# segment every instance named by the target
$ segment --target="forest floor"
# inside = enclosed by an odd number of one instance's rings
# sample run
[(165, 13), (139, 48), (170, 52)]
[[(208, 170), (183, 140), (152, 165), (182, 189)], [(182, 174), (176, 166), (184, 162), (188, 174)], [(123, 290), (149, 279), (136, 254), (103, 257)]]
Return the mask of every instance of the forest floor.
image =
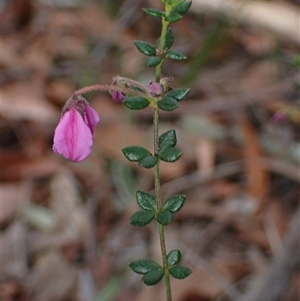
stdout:
[[(158, 0), (91, 1), (12, 0), (1, 2), (1, 161), (1, 189), (0, 242), (1, 252), (0, 299), (4, 301), (145, 301), (164, 300), (163, 286), (145, 287), (127, 265), (130, 261), (147, 257), (160, 261), (160, 250), (156, 224), (138, 229), (129, 224), (130, 215), (137, 210), (135, 190), (152, 191), (154, 185), (152, 171), (127, 162), (120, 149), (137, 144), (152, 149), (152, 113), (150, 109), (134, 112), (113, 101), (108, 93), (90, 93), (86, 98), (102, 118), (94, 133), (93, 153), (80, 164), (68, 161), (52, 152), (53, 133), (60, 117), (61, 109), (76, 89), (97, 83), (110, 84), (116, 75), (133, 78), (147, 85), (154, 77), (154, 68), (145, 68), (145, 59), (134, 46), (133, 40), (146, 40), (154, 44), (160, 33), (160, 21), (144, 15), (142, 7), (161, 7)], [(227, 1), (194, 1), (190, 12), (172, 26), (175, 37), (174, 47), (188, 57), (186, 62), (166, 62), (162, 75), (174, 77), (173, 87), (191, 87), (189, 95), (174, 112), (162, 112), (160, 132), (176, 128), (179, 149), (184, 153), (175, 164), (161, 163), (162, 191), (164, 198), (179, 193), (186, 194), (186, 205), (175, 215), (174, 222), (166, 227), (167, 246), (169, 250), (177, 248), (183, 253), (182, 263), (194, 271), (186, 280), (172, 280), (174, 301), (300, 301), (299, 182), (300, 145), (299, 76), (299, 1)]]

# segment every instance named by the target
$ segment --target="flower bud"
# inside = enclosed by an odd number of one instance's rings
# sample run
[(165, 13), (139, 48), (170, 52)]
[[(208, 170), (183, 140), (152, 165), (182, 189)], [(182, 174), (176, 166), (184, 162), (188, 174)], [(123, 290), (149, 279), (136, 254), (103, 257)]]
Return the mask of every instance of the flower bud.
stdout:
[(113, 91), (110, 93), (114, 101), (118, 103), (122, 102), (125, 98), (125, 94), (121, 92), (117, 91)]
[(283, 113), (285, 112), (280, 111), (276, 112), (272, 117), (272, 120), (275, 122), (279, 123), (284, 121), (286, 119), (286, 115)]
[(159, 97), (159, 96), (163, 95), (164, 91), (164, 89), (162, 85), (158, 83), (154, 82), (150, 82), (149, 87), (149, 91), (151, 96), (155, 97)]
[[(118, 103), (122, 102), (125, 98), (126, 96), (125, 94), (119, 91), (113, 90), (113, 88), (110, 92), (111, 95), (114, 101)], [(112, 86), (114, 86), (118, 87), (118, 88), (123, 86), (122, 83), (119, 82), (119, 77), (115, 77), (112, 82)]]
[(160, 82), (160, 83), (163, 87), (165, 93), (169, 91), (170, 89), (170, 85), (173, 80), (173, 78), (171, 77), (165, 77), (161, 79)]

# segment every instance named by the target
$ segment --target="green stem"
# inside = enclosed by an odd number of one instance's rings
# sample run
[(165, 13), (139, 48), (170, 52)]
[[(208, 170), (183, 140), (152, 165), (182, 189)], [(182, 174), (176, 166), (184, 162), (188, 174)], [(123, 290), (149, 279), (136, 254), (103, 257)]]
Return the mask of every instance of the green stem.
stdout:
[[(160, 39), (159, 50), (161, 53), (162, 54), (164, 50), (165, 41), (166, 37), (167, 30), (168, 28), (169, 22), (162, 18), (162, 29)], [(160, 81), (162, 68), (163, 60), (162, 60), (158, 66), (156, 68), (156, 82), (158, 82)]]
[[(170, 275), (168, 270), (167, 255), (165, 237), (164, 230), (164, 226), (158, 223), (158, 227), (159, 233), (160, 243), (162, 258), (164, 273), (164, 277), (166, 292), (167, 301), (172, 301), (171, 287), (170, 280)], [(155, 188), (155, 193), (158, 211), (158, 212), (162, 211), (163, 207), (163, 201), (161, 195), (161, 191), (160, 176), (159, 167), (160, 161), (159, 159), (154, 168)], [(159, 109), (157, 106), (154, 110), (153, 128), (154, 130), (154, 152), (157, 156), (159, 153)], [(166, 36), (167, 31), (169, 22), (162, 18), (162, 29), (160, 39), (159, 51), (163, 54)], [(161, 78), (163, 60), (156, 68), (156, 82), (159, 82)], [(168, 9), (166, 5), (166, 13)]]
[[(165, 237), (164, 230), (164, 226), (158, 223), (159, 236), (160, 240), (160, 244), (162, 257), (164, 273), (164, 277), (166, 290), (167, 301), (172, 301), (171, 287), (170, 282), (170, 277), (168, 269), (167, 256)], [(158, 211), (159, 213), (163, 208), (163, 201), (161, 195), (161, 188), (159, 172), (159, 159), (154, 168), (155, 189), (155, 193)], [(154, 131), (154, 152), (157, 156), (159, 153), (159, 110), (157, 107), (154, 111), (154, 117), (153, 121)]]

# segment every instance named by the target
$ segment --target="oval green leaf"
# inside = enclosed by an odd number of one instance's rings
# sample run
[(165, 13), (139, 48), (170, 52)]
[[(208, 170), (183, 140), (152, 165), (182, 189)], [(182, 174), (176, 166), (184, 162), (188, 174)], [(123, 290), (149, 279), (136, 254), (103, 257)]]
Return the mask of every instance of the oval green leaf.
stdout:
[(169, 50), (166, 55), (166, 58), (173, 59), (171, 60), (181, 61), (187, 59), (187, 57), (179, 52), (175, 50)]
[(178, 13), (175, 11), (171, 11), (169, 15), (167, 15), (165, 19), (167, 19), (165, 20), (171, 23), (176, 22), (182, 18), (182, 15)]
[(172, 276), (177, 279), (183, 279), (189, 276), (192, 272), (188, 267), (180, 266), (174, 266), (170, 268), (169, 271)]
[(146, 64), (149, 67), (155, 67), (161, 63), (162, 59), (161, 57), (153, 56), (154, 57), (149, 57)]
[(177, 88), (173, 89), (166, 94), (166, 97), (170, 97), (174, 98), (178, 101), (179, 101), (185, 98), (186, 97), (190, 90), (189, 88)]
[(150, 211), (155, 211), (157, 210), (157, 206), (155, 196), (152, 195), (146, 192), (141, 191), (137, 191), (136, 196), (136, 198), (137, 202), (142, 209)]
[(139, 161), (139, 165), (143, 167), (149, 169), (147, 168), (151, 168), (155, 166), (158, 160), (158, 157), (157, 156), (149, 155), (150, 156), (146, 156)]
[(173, 216), (171, 212), (166, 210), (163, 211), (158, 213), (156, 219), (158, 223), (165, 226), (172, 222), (173, 218)]
[(168, 148), (173, 147), (176, 145), (177, 141), (176, 133), (174, 129), (173, 129), (164, 133), (159, 136), (159, 148), (160, 152), (162, 152)]
[(153, 17), (158, 17), (160, 18), (165, 16), (165, 13), (162, 11), (160, 11), (154, 8), (143, 8), (143, 11), (149, 15)]
[(181, 157), (182, 153), (179, 149), (175, 148), (171, 147), (173, 148), (168, 148), (164, 150), (164, 151), (160, 153), (160, 158), (162, 161), (169, 162), (174, 162), (178, 160)]
[(141, 274), (145, 274), (151, 271), (152, 270), (161, 268), (159, 264), (156, 262), (152, 260), (145, 259), (141, 259), (132, 262), (131, 261), (129, 265), (132, 270), (136, 273)]
[(175, 110), (178, 106), (178, 103), (176, 99), (171, 97), (166, 97), (161, 100), (157, 102), (158, 107), (162, 110), (165, 111), (171, 111)]
[(183, 207), (186, 197), (185, 195), (175, 195), (170, 197), (169, 197), (165, 202), (163, 206), (164, 210), (167, 210), (173, 213), (177, 212)]
[(177, 13), (182, 16), (183, 15), (188, 11), (191, 6), (192, 2), (193, 1), (187, 1), (189, 2), (184, 2), (176, 6), (172, 9), (172, 13)]
[(145, 282), (143, 283), (149, 286), (152, 286), (156, 284), (163, 278), (164, 272), (162, 268), (158, 268), (150, 271), (142, 277), (142, 281)]
[[(169, 49), (173, 44), (174, 40), (174, 36), (172, 31), (171, 28), (168, 28), (165, 39), (164, 49), (163, 50), (165, 51)], [(160, 43), (161, 39), (160, 36), (157, 40), (156, 45), (157, 48), (160, 47)]]
[(171, 266), (178, 263), (181, 259), (181, 252), (178, 250), (172, 250), (167, 256), (168, 265)]
[(156, 214), (152, 211), (148, 211), (142, 210), (133, 214), (130, 219), (130, 224), (132, 224), (134, 226), (141, 227), (146, 225), (150, 223), (153, 219), (155, 215)]
[(125, 106), (132, 110), (140, 110), (148, 106), (149, 104), (149, 100), (143, 97), (137, 96), (131, 96), (133, 97), (128, 97), (122, 102), (126, 105)]
[(174, 36), (172, 31), (171, 28), (168, 28), (166, 35), (165, 40), (164, 50), (166, 50), (170, 48), (171, 48), (172, 44), (173, 46), (174, 40)]
[(130, 146), (122, 149), (122, 151), (124, 155), (129, 161), (134, 162), (138, 162), (145, 157), (151, 155), (151, 153), (146, 149), (142, 147), (138, 146)]
[(151, 43), (144, 41), (139, 40), (135, 40), (134, 43), (137, 48), (139, 51), (147, 56), (155, 56), (156, 54), (156, 49)]

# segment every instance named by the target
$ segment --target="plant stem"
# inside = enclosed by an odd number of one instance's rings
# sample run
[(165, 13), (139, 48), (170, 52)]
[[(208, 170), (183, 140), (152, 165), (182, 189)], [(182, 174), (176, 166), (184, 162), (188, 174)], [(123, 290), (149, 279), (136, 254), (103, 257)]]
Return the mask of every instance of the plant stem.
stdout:
[[(165, 241), (164, 226), (158, 223), (159, 236), (160, 240), (160, 244), (162, 257), (164, 273), (164, 277), (166, 290), (167, 301), (172, 301), (171, 287), (170, 282), (170, 277), (168, 269), (167, 258), (166, 243)], [(161, 196), (161, 189), (159, 171), (159, 165), (160, 161), (158, 161), (154, 168), (155, 188), (155, 193), (158, 211), (159, 213), (163, 208), (163, 202)], [(157, 107), (154, 111), (153, 125), (154, 131), (154, 152), (157, 156), (159, 153), (159, 110)]]
[[(159, 233), (160, 243), (162, 258), (164, 273), (164, 277), (166, 292), (167, 301), (172, 301), (172, 297), (170, 280), (170, 276), (168, 268), (167, 257), (166, 244), (164, 230), (164, 226), (158, 223), (158, 229)], [(158, 212), (161, 212), (163, 208), (163, 201), (161, 196), (161, 192), (160, 175), (159, 168), (160, 160), (158, 159), (157, 163), (154, 168), (155, 194), (157, 205)], [(158, 156), (159, 154), (159, 108), (156, 106), (154, 109), (153, 125), (154, 137), (154, 154)], [(159, 52), (163, 55), (165, 44), (167, 31), (169, 22), (162, 18), (162, 28), (160, 37)], [(156, 68), (156, 82), (160, 83), (162, 73), (162, 69), (163, 59)], [(169, 13), (171, 8), (166, 4), (165, 9), (167, 14)]]
[[(166, 22), (164, 18), (162, 18), (162, 29), (160, 39), (159, 49), (162, 54), (164, 50), (166, 36), (167, 30), (169, 23), (167, 20)], [(156, 68), (156, 81), (159, 82), (161, 77), (161, 72), (163, 61), (163, 59), (158, 66)]]
[(83, 94), (95, 91), (106, 91), (110, 92), (111, 91), (115, 91), (122, 92), (128, 95), (133, 95), (140, 96), (146, 98), (148, 98), (148, 96), (146, 93), (146, 89), (145, 92), (139, 92), (139, 91), (124, 87), (120, 87), (116, 85), (105, 85), (95, 84), (97, 85), (88, 86), (75, 91), (73, 95), (75, 97), (77, 97)]

